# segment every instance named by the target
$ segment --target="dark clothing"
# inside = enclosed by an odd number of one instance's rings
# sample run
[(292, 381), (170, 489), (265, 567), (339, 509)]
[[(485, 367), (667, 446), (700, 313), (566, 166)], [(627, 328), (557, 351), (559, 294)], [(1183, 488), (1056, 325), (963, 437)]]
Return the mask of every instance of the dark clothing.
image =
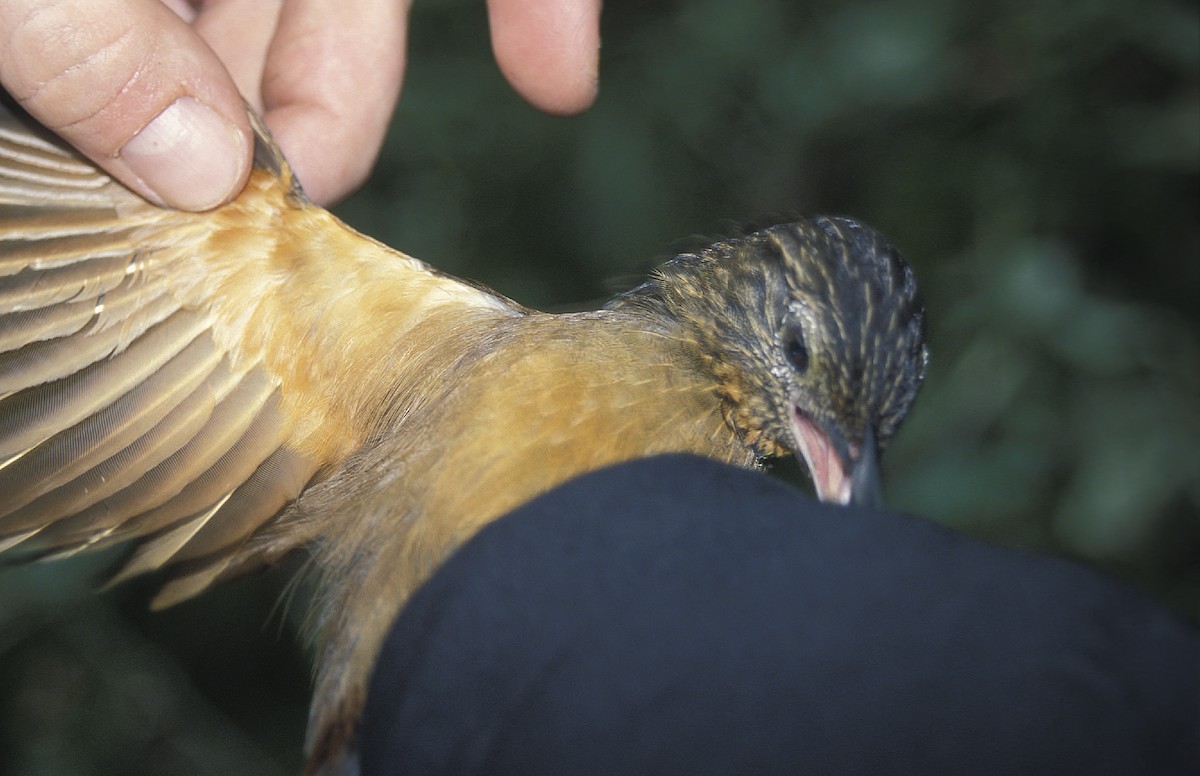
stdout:
[(908, 515), (822, 505), (772, 478), (685, 456), (668, 456), (622, 465), (571, 481), (494, 523), (465, 545), (411, 600), (386, 642), (372, 683), (361, 732), (363, 774), (896, 774), (1200, 774), (1200, 634), (1126, 587), (1070, 562), (986, 545)]

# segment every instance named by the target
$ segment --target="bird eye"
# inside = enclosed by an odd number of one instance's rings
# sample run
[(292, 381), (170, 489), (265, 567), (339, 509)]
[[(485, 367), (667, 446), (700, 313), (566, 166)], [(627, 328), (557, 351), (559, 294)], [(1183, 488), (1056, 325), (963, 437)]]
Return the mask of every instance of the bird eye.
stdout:
[(784, 349), (785, 355), (791, 365), (797, 372), (802, 374), (807, 371), (810, 359), (809, 352), (804, 340), (802, 331), (797, 327), (786, 331), (784, 342)]

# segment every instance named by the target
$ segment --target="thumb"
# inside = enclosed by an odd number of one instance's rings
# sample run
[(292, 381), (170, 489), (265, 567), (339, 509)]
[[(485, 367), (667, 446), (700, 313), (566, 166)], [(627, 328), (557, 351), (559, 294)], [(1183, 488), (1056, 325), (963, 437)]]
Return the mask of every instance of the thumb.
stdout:
[(225, 203), (243, 186), (250, 170), (252, 138), (244, 103), (218, 58), (184, 21), (156, 0), (0, 0), (0, 83), (25, 110), (127, 186), (154, 202), (188, 210), (203, 210)]

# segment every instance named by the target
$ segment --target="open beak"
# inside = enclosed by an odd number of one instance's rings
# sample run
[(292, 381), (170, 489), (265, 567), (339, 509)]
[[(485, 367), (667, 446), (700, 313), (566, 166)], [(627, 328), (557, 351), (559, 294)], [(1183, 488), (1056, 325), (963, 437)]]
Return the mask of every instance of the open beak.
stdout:
[(821, 501), (846, 505), (878, 506), (882, 504), (878, 448), (871, 425), (867, 426), (862, 444), (849, 443), (835, 430), (823, 428), (798, 409), (792, 409), (792, 429), (800, 456), (807, 466), (818, 496)]

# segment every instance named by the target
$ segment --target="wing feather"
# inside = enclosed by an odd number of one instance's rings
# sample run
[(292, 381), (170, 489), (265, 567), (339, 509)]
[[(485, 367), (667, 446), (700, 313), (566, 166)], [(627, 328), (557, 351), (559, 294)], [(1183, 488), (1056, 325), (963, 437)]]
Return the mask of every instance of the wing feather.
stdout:
[(236, 446), (276, 390), (256, 371), (240, 379), (232, 391), (217, 404), (202, 426), (186, 439), (185, 443), (130, 484), (107, 497), (69, 516), (59, 519), (45, 531), (45, 539), (55, 544), (67, 544), (85, 541), (98, 544), (138, 537), (171, 525), (181, 516), (156, 522), (141, 519), (188, 489), (194, 479), (203, 476)]
[[(7, 313), (38, 309), (64, 302), (98, 296), (118, 286), (129, 275), (130, 259), (127, 255), (100, 257), (88, 264), (75, 264), (46, 271), (27, 269), (6, 277), (0, 277), (0, 309)], [(0, 256), (5, 248), (4, 244), (0, 242)]]
[(309, 483), (327, 475), (374, 435), (397, 395), (395, 372), (429, 322), (520, 315), (522, 311), (501, 297), (455, 280), (354, 232), (305, 200), (282, 156), (258, 126), (254, 170), (246, 190), (232, 203), (209, 213), (193, 214), (156, 208), (127, 191), (0, 97), (0, 552), (17, 546), (24, 558), (57, 557), (134, 538), (140, 543), (117, 579), (164, 567), (174, 574), (155, 604), (174, 603), (220, 581), (270, 564), (332, 526), (320, 520), (289, 518), (288, 507)]
[[(75, 363), (89, 361), (76, 371), (51, 380), (38, 379), (51, 372), (54, 363), (39, 357), (21, 359), (26, 348), (0, 358), (0, 393), (9, 393), (0, 403), (0, 417), (5, 418), (0, 433), (0, 461), (43, 442), (62, 430), (72, 426), (107, 406), (149, 377), (181, 351), (203, 331), (204, 322), (195, 311), (182, 310), (153, 327), (121, 352), (113, 354), (115, 348), (104, 339), (99, 350), (112, 357), (103, 359), (79, 358)], [(86, 356), (94, 355), (89, 338), (77, 344)], [(45, 345), (38, 343), (27, 347), (39, 355)], [(3, 359), (15, 355), (7, 365)], [(70, 338), (68, 344), (79, 338)]]
[[(142, 358), (148, 353), (157, 353), (159, 359), (169, 359), (203, 330), (205, 323), (197, 314), (179, 310), (177, 300), (160, 296), (137, 306), (130, 317), (122, 321), (120, 326), (100, 326), (80, 337), (67, 337), (32, 343), (22, 348), (0, 354), (0, 394), (10, 393), (70, 376), (101, 363), (103, 368), (96, 370), (89, 379), (90, 388), (105, 397), (126, 387), (141, 374), (124, 374), (119, 367)], [(133, 355), (121, 360), (122, 352), (131, 338), (136, 348)], [(103, 309), (103, 301), (93, 305), (93, 312), (98, 317)], [(146, 368), (152, 371), (162, 364), (154, 361)]]
[[(122, 469), (133, 471), (137, 466), (121, 456), (161, 444), (162, 433), (158, 425), (172, 412), (178, 413), (165, 424), (169, 428), (193, 423), (184, 419), (195, 415), (195, 406), (202, 401), (211, 408), (214, 389), (210, 384), (201, 393), (196, 390), (213, 372), (220, 361), (220, 355), (209, 341), (198, 338), (162, 368), (108, 407), (62, 430), (25, 454), (0, 468), (0, 514), (6, 514), (67, 483), (78, 479), (77, 488), (93, 493)], [(71, 512), (43, 507), (43, 512), (63, 515)], [(192, 409), (178, 410), (189, 399)], [(9, 515), (0, 525), (11, 523), (15, 520)], [(96, 468), (107, 460), (107, 468)], [(79, 479), (89, 472), (89, 480)]]
[(234, 412), (221, 402), (238, 380), (229, 370), (217, 370), (191, 395), (137, 440), (84, 473), (4, 516), (0, 523), (0, 535), (40, 526), (38, 541), (44, 544), (57, 545), (99, 540), (107, 536), (129, 515), (130, 504), (137, 499), (151, 507), (171, 496), (186, 483), (172, 483), (168, 477), (177, 472), (187, 474), (189, 463), (198, 462), (191, 469), (204, 470), (201, 450), (210, 450), (214, 431), (211, 424), (224, 422)]

